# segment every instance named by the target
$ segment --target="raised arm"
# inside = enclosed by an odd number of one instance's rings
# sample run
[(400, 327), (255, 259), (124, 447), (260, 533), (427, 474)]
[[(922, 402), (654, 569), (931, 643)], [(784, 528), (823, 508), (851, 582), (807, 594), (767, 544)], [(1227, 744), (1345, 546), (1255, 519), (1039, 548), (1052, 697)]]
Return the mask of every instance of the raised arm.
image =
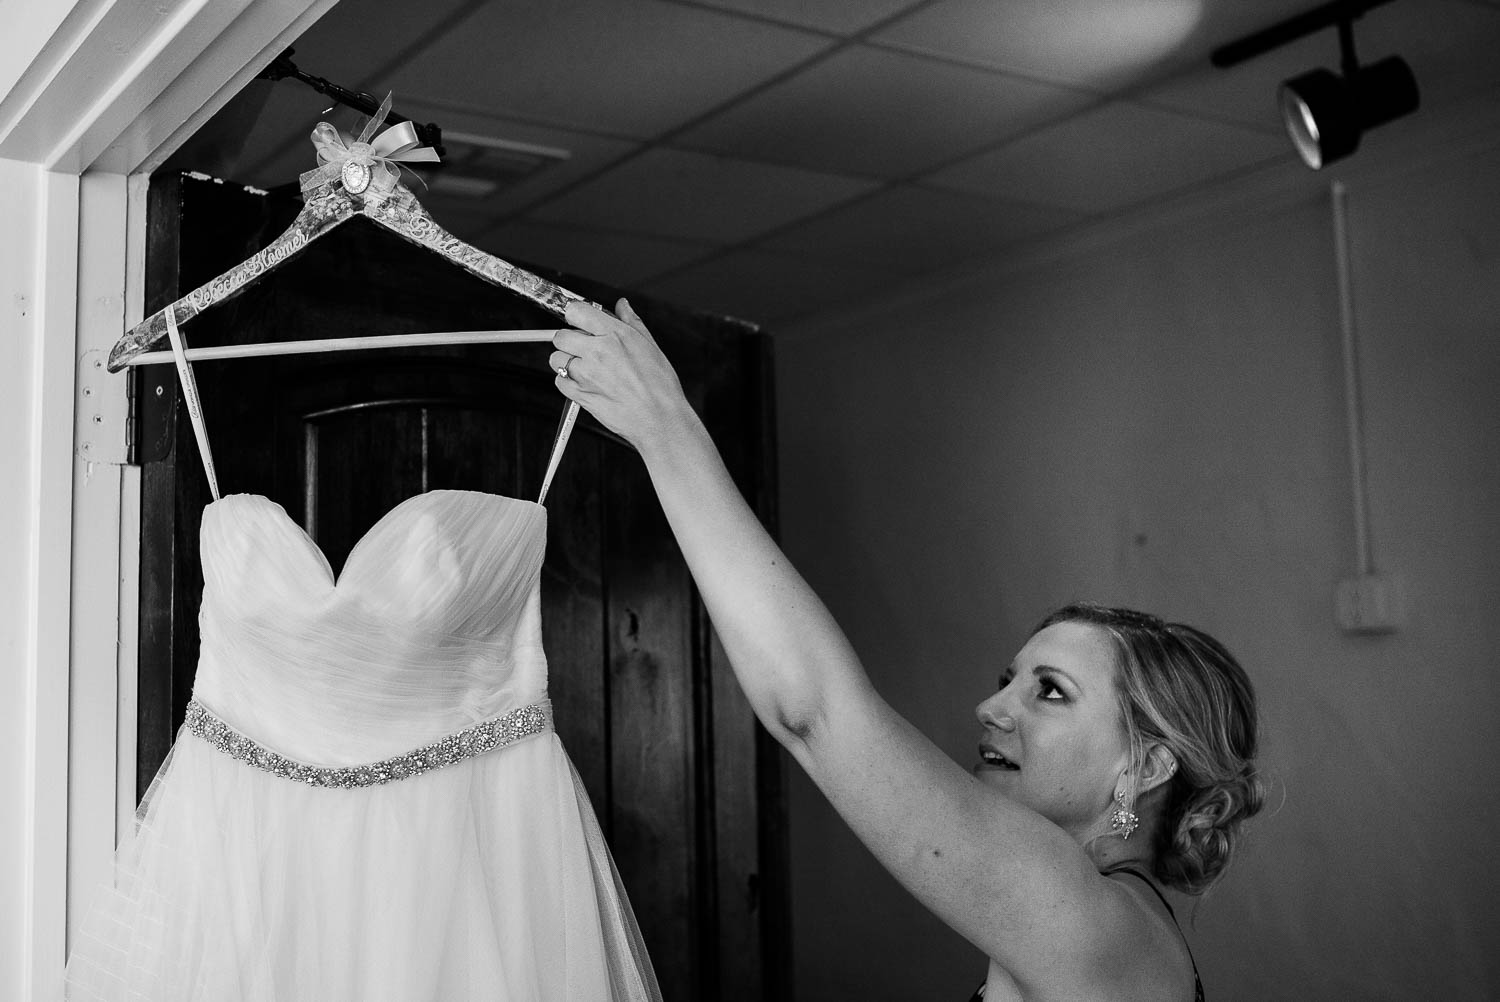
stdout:
[(1055, 824), (984, 785), (950, 759), (879, 697), (839, 625), (760, 524), (737, 490), (704, 427), (686, 400), (674, 372), (635, 313), (621, 300), (615, 317), (583, 305), (570, 306), (566, 319), (580, 330), (562, 330), (554, 339), (558, 389), (638, 449), (741, 685), (759, 719), (802, 765), (844, 818), (887, 868), (929, 908), (1024, 983), (1051, 990), (1101, 981), (1151, 934), (1132, 895), (1101, 879), (1077, 843)]

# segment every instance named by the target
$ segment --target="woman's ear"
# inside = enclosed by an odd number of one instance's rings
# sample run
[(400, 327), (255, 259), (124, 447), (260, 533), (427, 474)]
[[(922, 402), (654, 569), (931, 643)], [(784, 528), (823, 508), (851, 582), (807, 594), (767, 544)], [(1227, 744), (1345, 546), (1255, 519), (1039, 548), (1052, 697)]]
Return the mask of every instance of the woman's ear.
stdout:
[(1164, 784), (1174, 776), (1178, 766), (1175, 756), (1163, 743), (1153, 743), (1149, 748), (1145, 757), (1138, 770), (1137, 797), (1143, 796), (1152, 790)]

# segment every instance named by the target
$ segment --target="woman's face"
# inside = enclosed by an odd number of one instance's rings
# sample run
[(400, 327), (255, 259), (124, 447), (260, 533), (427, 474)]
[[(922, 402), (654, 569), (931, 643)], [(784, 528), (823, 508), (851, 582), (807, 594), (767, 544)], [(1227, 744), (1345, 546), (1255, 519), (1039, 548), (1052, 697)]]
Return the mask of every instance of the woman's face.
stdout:
[(1098, 833), (1098, 824), (1109, 810), (1118, 779), (1130, 763), (1129, 743), (1116, 692), (1115, 650), (1107, 631), (1083, 622), (1059, 622), (1033, 635), (1000, 677), (999, 690), (977, 706), (976, 714), (984, 729), (979, 744), (980, 762), (972, 769), (977, 777), (1063, 827), (1081, 841)]

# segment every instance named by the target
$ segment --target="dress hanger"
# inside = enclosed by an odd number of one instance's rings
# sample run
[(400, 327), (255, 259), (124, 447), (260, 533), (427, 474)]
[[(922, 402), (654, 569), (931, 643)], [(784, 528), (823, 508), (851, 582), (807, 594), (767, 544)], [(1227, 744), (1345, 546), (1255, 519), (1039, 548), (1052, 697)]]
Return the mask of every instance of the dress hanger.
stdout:
[[(585, 298), (470, 245), (442, 229), (400, 181), (400, 164), (438, 161), (436, 152), (421, 145), (411, 122), (402, 122), (375, 136), (391, 107), (389, 94), (353, 143), (324, 121), (311, 133), (320, 166), (300, 176), (305, 206), (285, 232), (247, 260), (141, 321), (118, 340), (109, 353), (107, 370), (115, 373), (128, 366), (173, 361), (173, 353), (148, 351), (168, 336), (168, 313), (178, 326), (211, 306), (227, 300), (326, 233), (352, 217), (362, 216), (414, 243), (427, 248), (479, 278), (517, 293), (561, 317), (571, 302), (590, 303)], [(448, 332), (261, 344), (186, 350), (188, 358), (221, 358), (423, 345), (552, 340), (553, 330)], [(560, 451), (578, 416), (579, 404), (570, 400), (562, 420), (546, 481), (550, 482)]]
[[(569, 303), (588, 300), (549, 281), (476, 248), (442, 229), (399, 180), (398, 164), (437, 161), (437, 154), (420, 145), (411, 122), (401, 122), (370, 141), (390, 108), (390, 96), (352, 144), (328, 123), (320, 123), (311, 135), (321, 167), (300, 176), (305, 205), (288, 229), (249, 259), (143, 320), (123, 335), (110, 351), (107, 370), (116, 373), (167, 337), (165, 313), (170, 309), (179, 325), (213, 305), (233, 297), (258, 278), (301, 251), (307, 244), (349, 219), (360, 215), (416, 244), (429, 249), (481, 279), (514, 292), (561, 316)], [(347, 350), (355, 338), (330, 341), (324, 350)], [(254, 354), (278, 354), (275, 343), (255, 347)], [(427, 339), (426, 344), (473, 342), (481, 338), (466, 336), (450, 342)], [(553, 331), (538, 331), (535, 340), (549, 340)], [(512, 336), (496, 340), (524, 340)]]

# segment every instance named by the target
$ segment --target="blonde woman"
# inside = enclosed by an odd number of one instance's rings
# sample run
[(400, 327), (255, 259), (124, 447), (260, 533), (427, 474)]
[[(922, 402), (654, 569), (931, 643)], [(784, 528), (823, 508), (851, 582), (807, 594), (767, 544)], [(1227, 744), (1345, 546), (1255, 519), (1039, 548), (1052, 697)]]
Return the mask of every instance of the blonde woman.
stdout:
[(924, 905), (991, 958), (978, 998), (1004, 1000), (1191, 1000), (1203, 996), (1193, 959), (1160, 888), (1198, 894), (1213, 884), (1228, 863), (1243, 821), (1259, 809), (1264, 795), (1255, 769), (1256, 715), (1253, 691), (1241, 667), (1220, 644), (1197, 630), (1125, 610), (1076, 604), (1047, 617), (1000, 675), (998, 689), (977, 706), (982, 735), (972, 770), (957, 765), (880, 698), (838, 624), (757, 521), (731, 481), (709, 436), (683, 396), (677, 377), (635, 312), (621, 299), (614, 315), (584, 305), (571, 306), (550, 360), (559, 390), (633, 445), (641, 456), (745, 693), (764, 726), (787, 748), (880, 862)]

